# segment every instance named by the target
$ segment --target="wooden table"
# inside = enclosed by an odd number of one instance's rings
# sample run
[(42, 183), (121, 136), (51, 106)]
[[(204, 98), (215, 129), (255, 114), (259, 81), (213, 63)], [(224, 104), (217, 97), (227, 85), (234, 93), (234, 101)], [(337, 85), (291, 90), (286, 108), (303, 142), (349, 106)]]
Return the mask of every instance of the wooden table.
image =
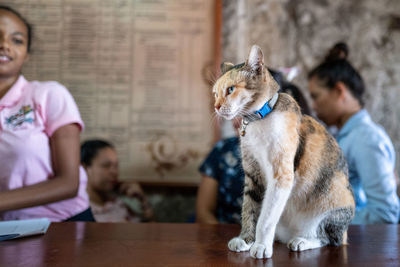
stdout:
[(240, 253), (231, 252), (227, 248), (227, 242), (239, 233), (239, 226), (235, 225), (162, 224), (153, 223), (145, 224), (123, 224), (66, 222), (64, 223), (52, 223), (45, 235), (0, 242), (0, 266), (22, 266), (26, 267), (37, 266), (185, 266), (364, 266), (400, 266), (400, 227), (396, 225), (350, 226), (349, 231), (350, 246), (334, 247), (328, 247), (300, 252), (290, 252), (284, 244), (274, 243), (274, 254), (271, 259), (257, 260), (250, 257), (248, 252)]

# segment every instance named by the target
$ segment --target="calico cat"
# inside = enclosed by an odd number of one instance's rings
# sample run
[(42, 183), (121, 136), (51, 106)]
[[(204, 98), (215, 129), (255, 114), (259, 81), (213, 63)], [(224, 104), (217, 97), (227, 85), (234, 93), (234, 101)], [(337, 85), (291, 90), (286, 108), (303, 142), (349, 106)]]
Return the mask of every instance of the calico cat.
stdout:
[(335, 140), (326, 129), (310, 116), (302, 115), (299, 106), (289, 94), (277, 93), (279, 86), (269, 73), (264, 65), (263, 53), (259, 47), (254, 44), (246, 62), (235, 66), (230, 63), (223, 63), (222, 68), (223, 75), (218, 79), (213, 87), (215, 98), (215, 109), (218, 115), (230, 120), (237, 116), (242, 117), (241, 142), (242, 163), (245, 174), (245, 179), (242, 212), (242, 228), (239, 236), (229, 241), (228, 246), (230, 250), (238, 252), (250, 250), (250, 256), (257, 258), (268, 258), (272, 256), (274, 239), (287, 244), (288, 248), (294, 251), (301, 251), (329, 245), (338, 246), (347, 242), (347, 228), (354, 215), (355, 204), (352, 190), (348, 180), (347, 165), (343, 154)]

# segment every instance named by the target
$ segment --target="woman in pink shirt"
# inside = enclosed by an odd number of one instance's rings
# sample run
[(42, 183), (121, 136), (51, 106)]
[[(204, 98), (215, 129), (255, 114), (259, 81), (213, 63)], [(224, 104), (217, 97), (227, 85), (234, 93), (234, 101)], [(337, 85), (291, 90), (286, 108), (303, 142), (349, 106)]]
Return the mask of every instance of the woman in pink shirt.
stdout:
[(5, 6), (0, 6), (0, 220), (25, 219), (31, 218), (46, 217), (53, 221), (60, 221), (79, 218), (83, 215), (89, 215), (83, 220), (92, 220), (87, 194), (85, 190), (87, 178), (84, 171), (80, 166), (80, 148), (79, 139), (83, 124), (77, 106), (67, 89), (57, 82), (49, 82), (27, 81), (21, 74), (22, 65), (27, 61), (31, 42), (31, 27), (19, 13)]

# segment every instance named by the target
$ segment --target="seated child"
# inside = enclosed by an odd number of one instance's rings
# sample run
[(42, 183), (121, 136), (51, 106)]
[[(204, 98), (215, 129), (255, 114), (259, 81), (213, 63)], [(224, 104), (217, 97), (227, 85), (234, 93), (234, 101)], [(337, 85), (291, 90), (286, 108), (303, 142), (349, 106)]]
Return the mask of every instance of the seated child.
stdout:
[(139, 184), (134, 182), (123, 182), (119, 181), (118, 161), (117, 153), (112, 144), (102, 140), (90, 140), (84, 142), (81, 147), (81, 162), (87, 173), (88, 179), (87, 191), (89, 195), (91, 208), (96, 221), (99, 222), (142, 222), (152, 220), (153, 214), (151, 207), (147, 201)]

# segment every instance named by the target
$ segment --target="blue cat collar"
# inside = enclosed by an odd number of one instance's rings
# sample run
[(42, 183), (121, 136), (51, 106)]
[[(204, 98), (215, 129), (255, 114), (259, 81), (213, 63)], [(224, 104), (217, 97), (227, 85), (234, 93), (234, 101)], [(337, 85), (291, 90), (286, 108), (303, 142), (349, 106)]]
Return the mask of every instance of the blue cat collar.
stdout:
[(255, 114), (259, 116), (261, 118), (263, 118), (272, 111), (273, 108), (277, 101), (278, 97), (278, 93), (275, 93), (273, 97), (263, 105), (263, 107), (255, 112)]

